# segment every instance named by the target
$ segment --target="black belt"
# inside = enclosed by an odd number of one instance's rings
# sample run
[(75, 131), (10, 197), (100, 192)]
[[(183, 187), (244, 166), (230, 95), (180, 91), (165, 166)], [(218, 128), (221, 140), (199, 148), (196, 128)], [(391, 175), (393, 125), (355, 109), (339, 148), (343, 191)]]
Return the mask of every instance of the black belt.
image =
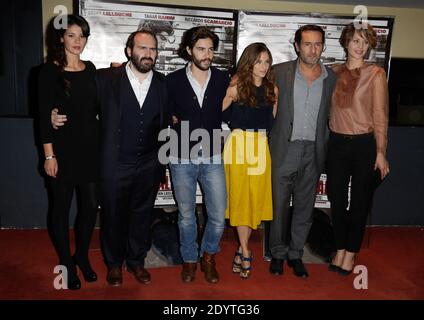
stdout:
[(330, 135), (331, 135), (337, 138), (340, 138), (348, 140), (361, 139), (367, 138), (374, 137), (374, 133), (373, 132), (361, 134), (353, 134), (355, 135), (337, 133), (332, 131), (330, 131)]

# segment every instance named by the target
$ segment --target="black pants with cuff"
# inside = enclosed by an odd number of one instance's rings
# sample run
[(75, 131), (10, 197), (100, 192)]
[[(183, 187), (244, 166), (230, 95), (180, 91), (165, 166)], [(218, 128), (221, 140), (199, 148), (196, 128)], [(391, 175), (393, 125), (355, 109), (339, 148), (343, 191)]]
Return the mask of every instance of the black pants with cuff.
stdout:
[[(356, 135), (347, 135), (331, 132), (329, 142), (327, 164), (327, 184), (328, 196), (331, 203), (331, 212), (336, 244), (336, 248), (340, 250), (344, 249), (350, 252), (359, 252), (364, 234), (368, 215), (371, 211), (373, 195), (376, 187), (380, 179), (380, 173), (378, 169), (374, 171), (374, 166), (376, 158), (376, 145), (373, 133)], [(348, 197), (349, 181), (351, 180), (350, 203)]]

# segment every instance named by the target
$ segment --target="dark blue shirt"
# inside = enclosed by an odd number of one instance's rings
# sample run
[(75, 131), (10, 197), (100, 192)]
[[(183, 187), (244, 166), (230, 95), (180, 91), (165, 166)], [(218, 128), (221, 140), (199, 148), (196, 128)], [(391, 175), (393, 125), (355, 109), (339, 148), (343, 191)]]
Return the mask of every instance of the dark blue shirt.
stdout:
[(265, 101), (265, 89), (263, 85), (256, 88), (256, 96), (257, 106), (252, 107), (234, 102), (230, 105), (229, 125), (232, 130), (236, 129), (249, 130), (266, 130), (268, 133), (271, 128), (273, 120), (273, 106)]

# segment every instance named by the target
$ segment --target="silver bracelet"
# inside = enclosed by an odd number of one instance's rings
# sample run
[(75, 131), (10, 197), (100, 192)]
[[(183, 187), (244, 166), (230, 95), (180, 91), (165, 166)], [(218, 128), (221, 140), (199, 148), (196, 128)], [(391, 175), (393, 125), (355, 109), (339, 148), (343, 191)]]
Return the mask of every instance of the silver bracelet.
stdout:
[(49, 155), (51, 156), (47, 156), (46, 155), (45, 160), (50, 160), (57, 157), (54, 156), (56, 155)]

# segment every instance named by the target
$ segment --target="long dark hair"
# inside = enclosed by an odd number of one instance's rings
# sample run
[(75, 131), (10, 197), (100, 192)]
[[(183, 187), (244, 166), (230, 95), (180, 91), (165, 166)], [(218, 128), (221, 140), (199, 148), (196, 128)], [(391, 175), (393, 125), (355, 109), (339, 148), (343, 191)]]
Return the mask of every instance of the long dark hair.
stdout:
[(249, 45), (245, 48), (239, 60), (236, 73), (237, 79), (238, 102), (252, 107), (257, 107), (256, 94), (256, 88), (252, 74), (253, 74), (253, 69), (256, 62), (260, 58), (261, 53), (265, 52), (268, 54), (270, 61), (270, 66), (268, 71), (263, 80), (263, 84), (265, 89), (265, 101), (270, 104), (275, 104), (276, 98), (274, 89), (275, 85), (275, 79), (272, 67), (272, 56), (270, 51), (264, 43), (257, 42)]
[(80, 26), (84, 37), (88, 38), (90, 34), (90, 28), (88, 23), (82, 16), (71, 14), (73, 15), (65, 15), (52, 18), (49, 24), (47, 32), (46, 41), (48, 50), (47, 55), (47, 60), (55, 63), (59, 68), (63, 70), (67, 65), (67, 61), (64, 46), (61, 40), (66, 32), (67, 28), (55, 28), (55, 21), (67, 22), (67, 27), (74, 25)]
[[(71, 14), (73, 15), (64, 15), (55, 17), (50, 20), (46, 32), (47, 58), (47, 62), (52, 62), (57, 66), (60, 71), (60, 80), (62, 83), (66, 95), (69, 96), (70, 88), (70, 83), (63, 77), (63, 73), (64, 69), (67, 65), (67, 60), (65, 52), (64, 43), (60, 40), (63, 38), (66, 31), (70, 26), (76, 25), (80, 27), (82, 31), (84, 37), (88, 38), (90, 34), (90, 28), (88, 23), (82, 16)], [(55, 22), (60, 22), (60, 24), (66, 23), (66, 27), (55, 28)]]

